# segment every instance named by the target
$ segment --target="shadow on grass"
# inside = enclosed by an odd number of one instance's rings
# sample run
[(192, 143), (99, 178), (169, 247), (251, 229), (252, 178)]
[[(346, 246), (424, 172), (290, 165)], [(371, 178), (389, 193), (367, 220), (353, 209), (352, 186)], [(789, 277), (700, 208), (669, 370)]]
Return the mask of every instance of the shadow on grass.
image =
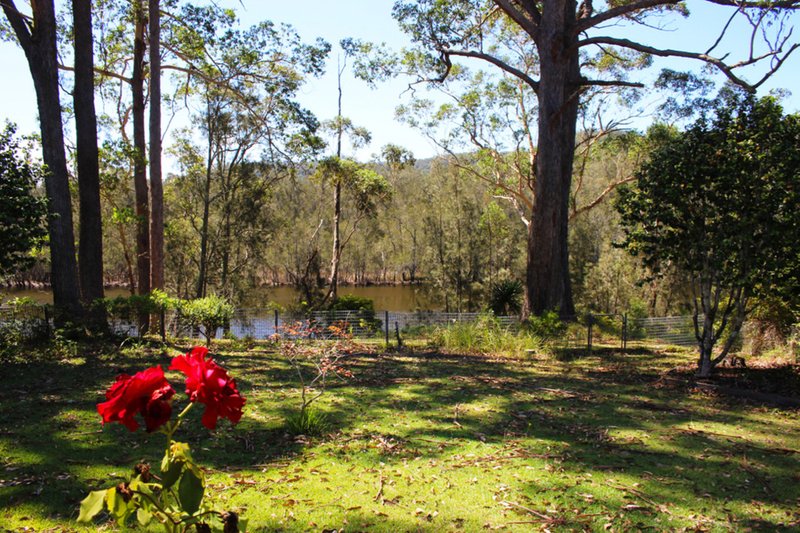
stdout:
[[(660, 355), (646, 350), (623, 354), (607, 349), (567, 363), (444, 354), (429, 351), (388, 354), (360, 354), (350, 359), (354, 380), (332, 383), (319, 405), (328, 415), (333, 435), (310, 442), (328, 446), (333, 454), (345, 457), (357, 450), (365, 462), (396, 464), (411, 458), (450, 460), (463, 445), (485, 446), (490, 461), (528, 461), (553, 468), (564, 479), (553, 519), (566, 529), (597, 523), (579, 514), (568, 518), (567, 508), (582, 505), (586, 513), (626, 511), (630, 529), (653, 513), (666, 513), (658, 505), (687, 509), (701, 501), (720, 507), (757, 501), (787, 505), (800, 498), (800, 489), (791, 476), (800, 467), (799, 454), (771, 448), (765, 440), (692, 429), (725, 423), (759, 435), (772, 431), (768, 421), (755, 420), (750, 409), (737, 404), (722, 406), (712, 397), (695, 397), (688, 390), (657, 388), (658, 373), (652, 366)], [(163, 435), (130, 434), (118, 424), (100, 429), (94, 406), (119, 372), (132, 373), (154, 364), (169, 365), (169, 357), (159, 352), (136, 356), (122, 354), (81, 364), (48, 361), (0, 366), (0, 421), (3, 467), (0, 504), (4, 509), (24, 502), (41, 508), (46, 516), (74, 517), (78, 503), (88, 490), (110, 485), (108, 464), (118, 476), (139, 459), (160, 460)], [(212, 434), (199, 424), (201, 409), (195, 409), (177, 437), (190, 443), (199, 462), (218, 470), (254, 470), (291, 460), (304, 451), (304, 441), (287, 437), (283, 420), (299, 407), (296, 378), (290, 365), (275, 353), (261, 350), (245, 354), (224, 353), (216, 357), (235, 376), (240, 390), (248, 398), (247, 415), (235, 430), (225, 422)], [(383, 531), (428, 530), (429, 525), (416, 519), (396, 523), (355, 514), (350, 524), (379, 524)], [(589, 472), (610, 486), (610, 494), (585, 502), (587, 490), (573, 480)], [(529, 481), (522, 494), (532, 500), (554, 486)], [(622, 485), (619, 477), (638, 479), (639, 487)], [(274, 530), (293, 529), (292, 524), (274, 524)]]

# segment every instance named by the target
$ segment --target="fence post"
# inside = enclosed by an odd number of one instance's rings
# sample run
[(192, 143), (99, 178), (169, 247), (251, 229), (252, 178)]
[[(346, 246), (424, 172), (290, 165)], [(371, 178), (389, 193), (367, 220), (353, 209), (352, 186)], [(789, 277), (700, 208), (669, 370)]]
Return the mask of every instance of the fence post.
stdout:
[(47, 305), (43, 306), (44, 318), (45, 326), (45, 330), (47, 338), (50, 338), (51, 334), (50, 322), (50, 318), (49, 313)]
[(278, 335), (279, 325), (279, 313), (278, 309), (274, 309), (274, 333)]
[(627, 350), (627, 344), (628, 324), (627, 313), (623, 313), (622, 336), (622, 350), (625, 351)]
[(593, 317), (590, 312), (587, 319), (588, 323), (587, 332), (588, 330), (587, 339), (587, 349), (590, 354), (592, 350), (593, 323)]
[(385, 311), (384, 312), (384, 319), (385, 341), (385, 345), (388, 350), (389, 344), (389, 317), (388, 310), (387, 310)]
[(402, 345), (402, 340), (400, 335), (399, 326), (397, 321), (395, 321), (395, 332), (397, 340), (398, 346), (398, 348), (402, 348), (403, 344)]

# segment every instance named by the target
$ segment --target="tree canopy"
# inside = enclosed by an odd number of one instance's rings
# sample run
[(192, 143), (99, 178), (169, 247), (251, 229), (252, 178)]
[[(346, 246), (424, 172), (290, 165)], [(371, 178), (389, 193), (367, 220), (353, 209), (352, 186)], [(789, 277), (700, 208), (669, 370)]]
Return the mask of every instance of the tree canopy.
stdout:
[[(638, 172), (636, 185), (621, 191), (618, 206), (625, 232), (624, 245), (657, 274), (676, 269), (689, 277), (694, 291), (696, 335), (700, 348), (700, 374), (707, 375), (729, 352), (748, 313), (752, 296), (766, 296), (791, 286), (799, 289), (800, 255), (796, 240), (800, 228), (800, 115), (785, 116), (780, 105), (772, 98), (756, 99), (728, 94), (712, 116), (702, 117), (684, 132), (666, 136)], [(712, 350), (719, 339), (726, 339), (720, 353), (713, 358)]]
[(43, 179), (42, 168), (21, 157), (19, 141), (14, 137), (15, 128), (8, 124), (0, 133), (0, 205), (0, 275), (10, 273), (28, 266), (33, 260), (31, 252), (33, 248), (43, 243), (47, 233), (44, 221), (46, 214), (46, 201), (34, 193), (36, 187)]

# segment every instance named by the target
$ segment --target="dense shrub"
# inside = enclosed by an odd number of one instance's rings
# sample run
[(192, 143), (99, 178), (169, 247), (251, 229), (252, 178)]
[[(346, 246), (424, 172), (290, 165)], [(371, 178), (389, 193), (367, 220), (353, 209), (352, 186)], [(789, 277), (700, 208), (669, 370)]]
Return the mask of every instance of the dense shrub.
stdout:
[(179, 305), (179, 310), (181, 314), (181, 320), (192, 328), (200, 328), (208, 344), (215, 338), (217, 329), (223, 327), (229, 323), (234, 313), (234, 307), (224, 298), (213, 295), (202, 298), (186, 301), (182, 301)]
[(530, 316), (523, 325), (524, 329), (533, 336), (545, 341), (555, 340), (565, 335), (567, 331), (567, 324), (561, 320), (555, 311), (549, 311), (539, 316)]
[(432, 344), (450, 351), (459, 351), (477, 353), (503, 353), (518, 356), (523, 355), (529, 351), (541, 351), (543, 347), (542, 340), (526, 331), (515, 331), (502, 325), (496, 318), (490, 315), (486, 315), (476, 322), (459, 322), (437, 327), (433, 331), (431, 337)]

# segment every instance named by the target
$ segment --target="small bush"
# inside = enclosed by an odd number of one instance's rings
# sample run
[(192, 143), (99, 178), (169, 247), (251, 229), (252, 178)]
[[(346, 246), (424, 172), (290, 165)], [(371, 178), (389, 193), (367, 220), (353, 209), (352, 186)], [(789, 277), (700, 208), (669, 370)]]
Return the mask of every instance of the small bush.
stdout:
[(24, 348), (30, 344), (47, 338), (49, 329), (45, 318), (44, 307), (30, 298), (16, 298), (5, 303), (6, 309), (0, 322), (0, 361), (13, 359), (24, 354)]
[(353, 311), (357, 313), (357, 323), (350, 324), (346, 324), (349, 333), (351, 334), (354, 326), (367, 333), (374, 334), (380, 331), (383, 325), (382, 321), (376, 318), (375, 313), (373, 300), (369, 298), (346, 294), (337, 298), (330, 306), (328, 310), (332, 312), (330, 317), (320, 325), (324, 328), (332, 326), (342, 327), (342, 320), (333, 312), (340, 311)]
[(189, 301), (182, 301), (179, 308), (183, 321), (191, 328), (201, 328), (208, 344), (215, 338), (217, 329), (225, 326), (233, 317), (234, 307), (224, 298), (213, 295)]
[(374, 315), (374, 301), (370, 298), (347, 294), (345, 294), (338, 297), (330, 306), (330, 310), (337, 311), (341, 310), (364, 311), (371, 311)]
[(561, 320), (556, 312), (552, 311), (548, 311), (540, 316), (531, 316), (524, 324), (524, 328), (533, 336), (545, 341), (552, 341), (564, 336), (567, 331), (567, 324)]
[(105, 298), (96, 301), (94, 305), (103, 306), (112, 324), (136, 326), (137, 334), (141, 337), (144, 331), (143, 319), (170, 309), (175, 309), (179, 306), (180, 300), (168, 296), (160, 290), (155, 290), (151, 294), (141, 295), (119, 296), (115, 298)]
[(286, 428), (289, 433), (294, 436), (304, 435), (305, 436), (319, 436), (324, 434), (329, 428), (329, 424), (327, 414), (314, 408), (306, 408), (292, 414), (287, 417), (286, 422)]
[(522, 283), (518, 280), (509, 279), (501, 281), (493, 285), (491, 289), (489, 308), (498, 316), (518, 315), (521, 311), (522, 297), (524, 288)]

